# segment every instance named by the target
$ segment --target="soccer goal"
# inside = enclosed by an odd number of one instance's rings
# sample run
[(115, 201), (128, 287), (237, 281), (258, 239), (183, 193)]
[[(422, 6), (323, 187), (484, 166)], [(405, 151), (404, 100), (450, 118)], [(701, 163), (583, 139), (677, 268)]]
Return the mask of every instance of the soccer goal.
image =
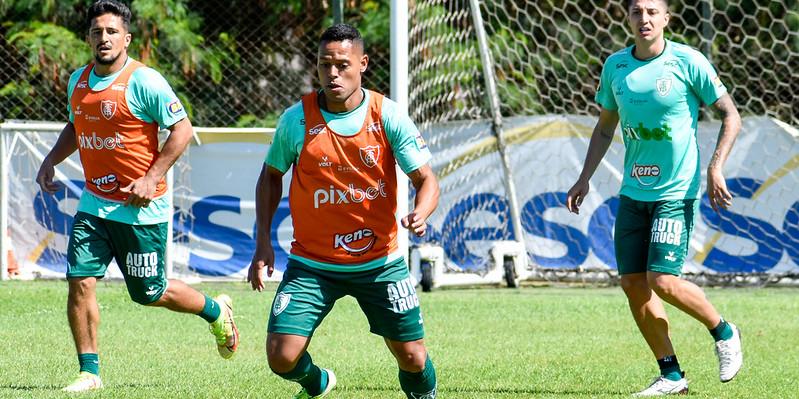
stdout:
[[(567, 190), (578, 177), (598, 110), (593, 100), (603, 61), (613, 53), (631, 44), (623, 1), (449, 0), (419, 0), (411, 2), (393, 2), (395, 18), (407, 18), (407, 77), (409, 113), (421, 128), (434, 155), (433, 165), (442, 185), (440, 207), (431, 219), (431, 235), (414, 241), (417, 279), (437, 277), (430, 285), (510, 284), (517, 278), (606, 281), (615, 277), (612, 229), (617, 207), (624, 146), (617, 137), (592, 181), (592, 192), (585, 201), (580, 216), (570, 215), (564, 206)], [(799, 63), (799, 11), (788, 2), (710, 1), (673, 2), (667, 38), (694, 46), (712, 61), (744, 116), (744, 127), (725, 170), (735, 205), (731, 210), (716, 213), (703, 201), (684, 271), (706, 283), (771, 283), (799, 273), (799, 195), (794, 188), (799, 179), (798, 115), (795, 111), (799, 90), (792, 75)], [(703, 172), (714, 147), (720, 124), (705, 110), (698, 129)], [(523, 244), (527, 256), (522, 270), (508, 269), (508, 261), (514, 258), (515, 242)]]

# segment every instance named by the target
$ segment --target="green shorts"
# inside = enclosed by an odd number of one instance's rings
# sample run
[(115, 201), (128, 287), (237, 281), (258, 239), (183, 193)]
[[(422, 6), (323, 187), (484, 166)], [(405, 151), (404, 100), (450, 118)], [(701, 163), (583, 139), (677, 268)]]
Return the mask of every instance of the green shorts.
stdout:
[(419, 300), (405, 260), (402, 258), (394, 263), (371, 270), (359, 272), (333, 272), (315, 269), (296, 260), (290, 259), (274, 299), (268, 325), (268, 332), (297, 335), (310, 337), (326, 316), (331, 311), (336, 300), (348, 294), (355, 298), (368, 320), (371, 332), (389, 339), (403, 342), (414, 341), (424, 337), (424, 332)]
[(615, 224), (614, 242), (619, 275), (651, 271), (679, 276), (688, 251), (690, 237), (692, 232), (699, 201), (691, 199), (687, 200), (672, 200), (648, 202), (634, 200), (625, 196), (621, 197)]
[(167, 238), (167, 223), (148, 225), (133, 225), (107, 220), (79, 211), (75, 217), (67, 251), (67, 278), (84, 277), (103, 277), (111, 260), (115, 259), (123, 275), (129, 294), (133, 301), (142, 304), (149, 304), (159, 299), (166, 290), (167, 282), (164, 270), (164, 260)]

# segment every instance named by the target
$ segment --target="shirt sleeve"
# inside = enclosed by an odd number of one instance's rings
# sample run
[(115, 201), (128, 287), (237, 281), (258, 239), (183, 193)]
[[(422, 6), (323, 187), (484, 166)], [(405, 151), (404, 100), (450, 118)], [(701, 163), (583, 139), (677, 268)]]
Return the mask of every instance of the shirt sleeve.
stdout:
[(603, 66), (599, 84), (595, 96), (595, 100), (602, 108), (611, 111), (619, 109), (613, 94), (611, 69), (607, 67), (611, 62), (609, 57)]
[(167, 81), (161, 74), (149, 67), (140, 67), (132, 74), (126, 96), (132, 113), (140, 119), (146, 122), (155, 122), (162, 128), (167, 128), (187, 117), (185, 109)]
[[(300, 123), (302, 116), (297, 117), (297, 106), (295, 105), (284, 112), (279, 119), (273, 139), (265, 159), (266, 164), (284, 173), (295, 163), (302, 147), (305, 133), (304, 125)], [(298, 112), (302, 112), (302, 108), (300, 104)]]
[(74, 111), (71, 105), (71, 97), (75, 87), (77, 84), (80, 77), (85, 69), (85, 65), (84, 67), (78, 69), (71, 74), (68, 84), (67, 91), (67, 100), (68, 120), (74, 124)]
[(696, 95), (701, 99), (704, 104), (709, 105), (713, 104), (728, 91), (718, 76), (714, 68), (704, 55), (697, 51), (691, 51), (689, 61), (687, 67), (687, 71), (690, 84)]
[(391, 145), (394, 156), (403, 172), (407, 174), (412, 172), (429, 162), (432, 158), (431, 152), (418, 129), (407, 114), (401, 110), (398, 104), (388, 98), (384, 98), (382, 110), (383, 125), (390, 145)]

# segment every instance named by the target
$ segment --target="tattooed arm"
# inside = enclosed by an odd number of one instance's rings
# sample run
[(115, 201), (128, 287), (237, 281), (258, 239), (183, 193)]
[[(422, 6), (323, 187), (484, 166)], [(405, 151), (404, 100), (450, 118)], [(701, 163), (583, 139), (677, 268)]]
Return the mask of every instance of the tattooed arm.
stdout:
[(731, 205), (732, 197), (727, 188), (723, 173), (723, 166), (732, 148), (741, 127), (741, 120), (738, 112), (729, 94), (725, 94), (713, 104), (713, 108), (719, 112), (721, 116), (722, 122), (716, 146), (708, 167), (707, 174), (707, 190), (710, 203), (712, 208), (718, 212), (720, 207), (726, 209)]

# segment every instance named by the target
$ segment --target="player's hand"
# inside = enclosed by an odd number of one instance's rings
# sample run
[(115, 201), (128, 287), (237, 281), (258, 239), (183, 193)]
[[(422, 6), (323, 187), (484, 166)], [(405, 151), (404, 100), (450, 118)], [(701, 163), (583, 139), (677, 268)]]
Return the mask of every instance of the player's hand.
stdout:
[(728, 189), (723, 175), (720, 169), (716, 168), (709, 168), (707, 172), (707, 186), (708, 198), (711, 206), (714, 211), (719, 212), (721, 208), (728, 209), (732, 204), (732, 196)]
[(406, 216), (401, 219), (401, 223), (403, 227), (409, 230), (414, 233), (417, 237), (421, 237), (425, 235), (427, 226), (425, 217), (423, 218), (415, 212), (411, 212)]
[(267, 272), (267, 277), (271, 277), (274, 270), (274, 251), (271, 245), (265, 246), (257, 246), (255, 255), (254, 253), (249, 270), (247, 280), (250, 283), (253, 290), (260, 292), (264, 289), (263, 273), (262, 272), (265, 267)]
[(158, 180), (149, 177), (147, 175), (135, 180), (132, 183), (125, 187), (120, 188), (121, 192), (128, 194), (127, 200), (125, 201), (125, 205), (131, 205), (137, 207), (147, 207), (155, 196)]
[(584, 180), (580, 179), (570, 188), (567, 194), (566, 206), (569, 211), (576, 214), (579, 214), (579, 209), (585, 197), (588, 193), (590, 188), (589, 182)]
[(41, 165), (39, 170), (37, 174), (36, 181), (39, 185), (42, 191), (52, 194), (61, 189), (61, 185), (54, 182), (53, 180), (55, 173), (53, 164), (46, 158)]

